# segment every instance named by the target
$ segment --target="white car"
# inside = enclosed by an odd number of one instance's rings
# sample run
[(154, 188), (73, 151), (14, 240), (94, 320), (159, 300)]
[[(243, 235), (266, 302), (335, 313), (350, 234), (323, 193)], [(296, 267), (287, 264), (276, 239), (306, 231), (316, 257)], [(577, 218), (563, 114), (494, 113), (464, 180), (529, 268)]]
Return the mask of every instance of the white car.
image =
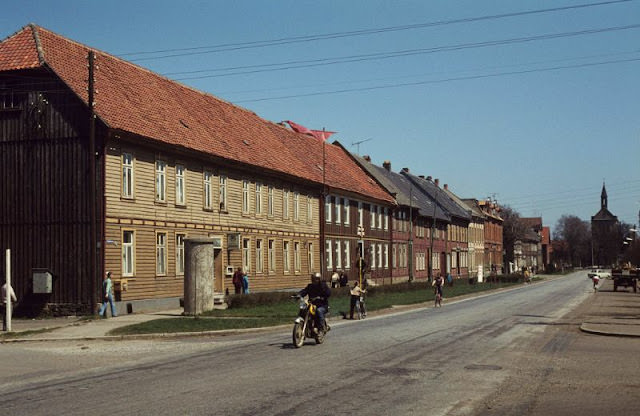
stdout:
[(588, 278), (592, 279), (595, 276), (602, 280), (603, 279), (611, 279), (612, 277), (611, 273), (609, 271), (602, 269), (591, 269), (588, 273)]

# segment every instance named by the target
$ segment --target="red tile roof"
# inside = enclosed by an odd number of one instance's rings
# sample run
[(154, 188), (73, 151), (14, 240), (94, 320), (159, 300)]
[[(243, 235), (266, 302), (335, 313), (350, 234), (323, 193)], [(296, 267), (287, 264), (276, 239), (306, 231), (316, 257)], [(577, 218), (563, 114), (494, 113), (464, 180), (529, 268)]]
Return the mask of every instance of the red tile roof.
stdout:
[[(294, 132), (282, 126), (260, 118), (254, 113), (213, 96), (185, 86), (121, 59), (68, 39), (35, 25), (29, 25), (0, 43), (0, 71), (18, 70), (48, 66), (83, 102), (87, 102), (87, 54), (92, 49), (96, 54), (95, 87), (97, 91), (95, 112), (110, 129), (125, 131), (161, 142), (194, 150), (285, 174), (322, 185), (323, 148), (321, 142), (312, 137)], [(340, 147), (326, 143), (326, 184), (330, 187), (393, 203), (393, 198), (373, 181)]]

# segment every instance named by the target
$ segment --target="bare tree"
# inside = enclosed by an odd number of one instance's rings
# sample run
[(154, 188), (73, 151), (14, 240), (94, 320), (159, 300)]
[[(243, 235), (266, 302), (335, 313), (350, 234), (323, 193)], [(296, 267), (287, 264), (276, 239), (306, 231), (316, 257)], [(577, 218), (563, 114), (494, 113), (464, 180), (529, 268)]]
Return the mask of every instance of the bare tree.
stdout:
[(590, 224), (573, 215), (562, 215), (557, 222), (554, 231), (554, 239), (565, 242), (566, 251), (564, 260), (574, 266), (579, 266), (591, 264), (592, 246)]
[(526, 226), (522, 221), (519, 213), (510, 207), (508, 206), (503, 206), (500, 213), (503, 220), (503, 246), (505, 250), (505, 257), (504, 259), (505, 263), (514, 262), (514, 245), (516, 241), (524, 237), (526, 230)]

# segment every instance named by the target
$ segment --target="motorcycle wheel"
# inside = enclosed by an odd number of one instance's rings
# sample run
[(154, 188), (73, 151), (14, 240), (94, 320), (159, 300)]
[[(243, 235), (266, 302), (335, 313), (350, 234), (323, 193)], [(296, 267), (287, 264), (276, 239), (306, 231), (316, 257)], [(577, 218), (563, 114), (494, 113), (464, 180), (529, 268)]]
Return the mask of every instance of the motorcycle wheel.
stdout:
[(326, 332), (322, 331), (319, 331), (314, 337), (315, 340), (317, 344), (322, 344), (324, 341), (325, 336)]
[(293, 345), (297, 348), (301, 348), (304, 343), (304, 333), (303, 324), (299, 323), (295, 323), (293, 328), (292, 337)]

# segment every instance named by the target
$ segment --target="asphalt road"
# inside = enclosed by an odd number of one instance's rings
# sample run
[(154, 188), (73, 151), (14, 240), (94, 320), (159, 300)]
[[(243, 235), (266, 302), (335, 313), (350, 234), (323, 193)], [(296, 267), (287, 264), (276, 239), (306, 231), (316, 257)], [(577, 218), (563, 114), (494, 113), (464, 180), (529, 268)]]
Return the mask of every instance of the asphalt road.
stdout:
[[(6, 415), (113, 415), (211, 415), (414, 415), (603, 414), (591, 411), (607, 386), (598, 385), (611, 379), (621, 385), (624, 376), (635, 375), (639, 361), (622, 354), (628, 351), (637, 357), (638, 340), (605, 338), (579, 332), (579, 312), (587, 307), (593, 290), (582, 272), (564, 278), (450, 303), (445, 296), (444, 307), (413, 310), (357, 321), (345, 321), (334, 324), (323, 346), (310, 341), (300, 349), (292, 348), (290, 329), (246, 335), (165, 340), (8, 345), (0, 346), (4, 369), (0, 372), (0, 393)], [(636, 383), (624, 391), (631, 394), (620, 407), (630, 406), (639, 397)], [(593, 388), (581, 390), (593, 383)]]

